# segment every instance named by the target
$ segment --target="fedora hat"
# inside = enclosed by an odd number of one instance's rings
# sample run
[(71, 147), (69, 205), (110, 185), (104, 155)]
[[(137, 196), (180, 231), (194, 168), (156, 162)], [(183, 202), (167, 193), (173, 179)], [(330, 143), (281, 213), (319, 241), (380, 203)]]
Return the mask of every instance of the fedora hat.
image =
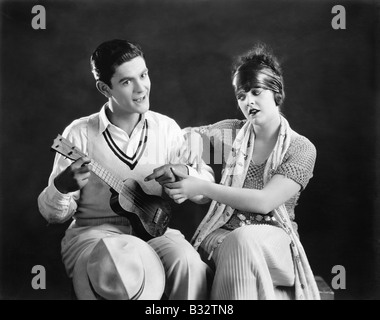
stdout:
[(160, 258), (150, 245), (137, 237), (129, 235), (118, 235), (116, 236), (110, 236), (100, 239), (89, 254), (85, 251), (79, 258), (74, 268), (73, 281), (73, 285), (77, 298), (81, 300), (98, 300), (102, 299), (111, 300), (156, 300), (161, 299), (164, 291), (165, 283), (165, 273)]

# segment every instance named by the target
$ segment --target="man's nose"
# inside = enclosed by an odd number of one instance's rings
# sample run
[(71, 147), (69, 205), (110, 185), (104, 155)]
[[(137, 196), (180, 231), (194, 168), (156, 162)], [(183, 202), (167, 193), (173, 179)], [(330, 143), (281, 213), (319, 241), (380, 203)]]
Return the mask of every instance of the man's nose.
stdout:
[(136, 92), (140, 92), (144, 91), (144, 85), (142, 80), (138, 80), (136, 81), (135, 90)]

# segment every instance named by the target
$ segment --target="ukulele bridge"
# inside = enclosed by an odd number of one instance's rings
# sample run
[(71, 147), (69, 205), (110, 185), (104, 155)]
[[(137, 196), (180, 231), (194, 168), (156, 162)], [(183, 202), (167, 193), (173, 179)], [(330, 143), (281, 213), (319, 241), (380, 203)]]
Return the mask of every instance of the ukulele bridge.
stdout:
[(155, 213), (153, 220), (153, 221), (155, 224), (159, 223), (159, 222), (161, 218), (161, 216), (163, 212), (164, 211), (160, 208), (158, 208)]

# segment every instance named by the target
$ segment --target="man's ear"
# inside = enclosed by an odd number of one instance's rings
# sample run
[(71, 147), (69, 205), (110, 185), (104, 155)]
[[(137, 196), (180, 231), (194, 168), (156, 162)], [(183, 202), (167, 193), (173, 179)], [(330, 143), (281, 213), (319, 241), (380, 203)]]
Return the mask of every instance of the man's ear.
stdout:
[(110, 98), (111, 96), (111, 94), (110, 89), (108, 85), (102, 81), (100, 81), (100, 80), (96, 82), (96, 86), (100, 93), (102, 93), (105, 97)]

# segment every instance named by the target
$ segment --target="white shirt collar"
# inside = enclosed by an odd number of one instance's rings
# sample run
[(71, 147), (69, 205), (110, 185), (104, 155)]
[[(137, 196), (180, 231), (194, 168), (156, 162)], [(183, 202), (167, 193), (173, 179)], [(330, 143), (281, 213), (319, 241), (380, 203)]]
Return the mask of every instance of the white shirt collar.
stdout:
[[(99, 134), (102, 134), (109, 126), (113, 126), (115, 127), (109, 120), (106, 114), (106, 110), (108, 107), (108, 103), (107, 103), (103, 105), (99, 113)], [(140, 130), (143, 126), (145, 119), (146, 119), (149, 112), (148, 110), (146, 113), (142, 114), (141, 118), (138, 124), (136, 125), (135, 130)]]
[(103, 133), (107, 128), (108, 126), (112, 125), (107, 116), (106, 117), (106, 112), (105, 112), (108, 107), (107, 103), (105, 104), (104, 104), (99, 113), (99, 134)]

